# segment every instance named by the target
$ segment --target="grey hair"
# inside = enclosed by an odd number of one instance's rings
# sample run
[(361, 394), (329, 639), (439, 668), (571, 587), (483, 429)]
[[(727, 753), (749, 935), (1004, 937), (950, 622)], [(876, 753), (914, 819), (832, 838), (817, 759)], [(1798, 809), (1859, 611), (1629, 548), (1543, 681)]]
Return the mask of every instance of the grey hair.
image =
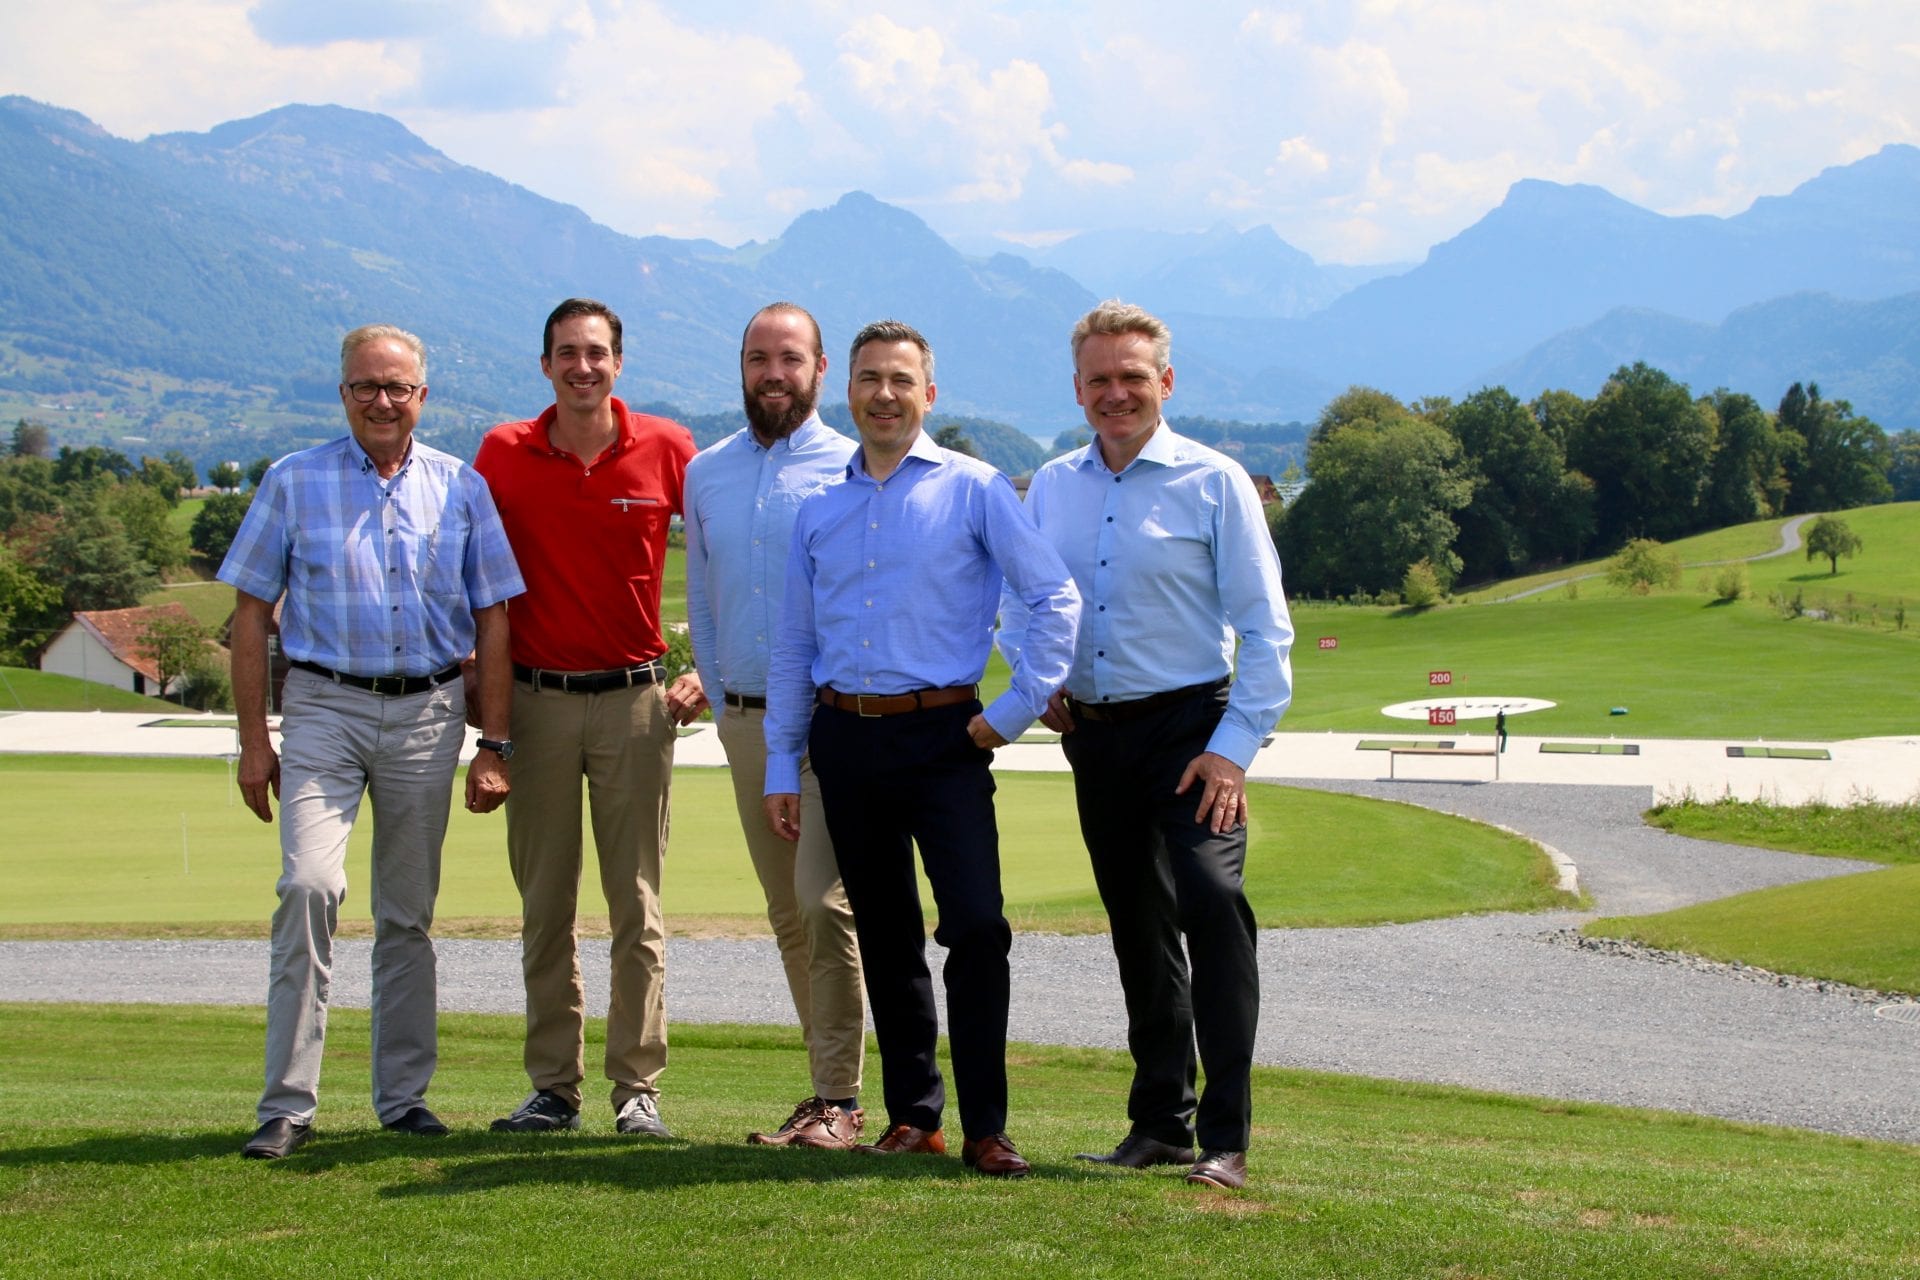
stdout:
[(424, 345), (420, 338), (412, 333), (390, 324), (369, 324), (354, 329), (343, 337), (341, 345), (341, 378), (345, 380), (347, 367), (354, 352), (367, 343), (378, 340), (395, 340), (410, 349), (416, 361), (419, 381), (424, 386), (427, 378), (427, 361)]

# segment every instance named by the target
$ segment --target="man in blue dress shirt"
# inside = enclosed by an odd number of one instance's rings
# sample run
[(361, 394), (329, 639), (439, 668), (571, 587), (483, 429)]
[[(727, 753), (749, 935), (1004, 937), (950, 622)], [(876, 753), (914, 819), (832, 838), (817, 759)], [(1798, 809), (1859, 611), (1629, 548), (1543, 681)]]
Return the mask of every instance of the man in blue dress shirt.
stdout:
[[(986, 464), (937, 446), (922, 428), (936, 395), (931, 346), (914, 328), (892, 320), (864, 327), (851, 344), (848, 398), (862, 441), (841, 482), (818, 490), (799, 509), (790, 550), (785, 604), (768, 677), (766, 817), (774, 832), (791, 841), (801, 835), (800, 760), (809, 754), (857, 928), (882, 1064), (888, 1128), (882, 1138), (857, 1149), (874, 1154), (943, 1153), (944, 1085), (934, 1057), (938, 1028), (912, 856), (916, 841), (939, 914), (935, 938), (948, 952), (944, 974), (966, 1166), (992, 1176), (1019, 1177), (1030, 1170), (1006, 1134), (1010, 929), (1002, 910), (991, 750), (1019, 736), (1059, 688), (1071, 659), (1080, 599), (1059, 557), (1028, 520), (1008, 480)], [(1003, 583), (1027, 611), (1026, 640), (1008, 691), (983, 710), (977, 687), (988, 658)]]
[[(1064, 558), (1080, 591), (1084, 613), (1071, 674), (1041, 718), (1058, 732), (1073, 772), (1082, 831), (1109, 920), (1129, 1017), (1129, 1045), (1137, 1066), (1128, 1104), (1132, 1130), (1113, 1152), (1081, 1158), (1128, 1168), (1187, 1163), (1189, 1182), (1232, 1188), (1244, 1185), (1251, 1122), (1250, 1073), (1259, 1002), (1255, 920), (1242, 890), (1246, 845), (1245, 769), (1290, 701), (1292, 627), (1282, 591), (1280, 566), (1252, 481), (1237, 462), (1170, 431), (1161, 412), (1175, 385), (1167, 326), (1138, 307), (1108, 301), (1083, 317), (1072, 333), (1076, 396), (1095, 438), (1086, 447), (1046, 463), (1031, 480), (1026, 507)], [(1007, 596), (999, 642), (1011, 661), (1033, 640), (1023, 601)], [(1208, 1087), (1196, 1103), (1196, 1040)]]
[[(461, 661), (476, 654), (484, 746), (509, 739), (508, 600), (525, 589), (487, 485), (469, 466), (412, 438), (427, 392), (424, 348), (416, 336), (391, 326), (372, 324), (343, 338), (340, 392), (351, 434), (279, 460), (266, 474), (218, 575), (236, 589), (231, 664), (241, 746), (237, 777), (245, 803), (265, 823), (273, 820), (271, 797), (281, 797), (279, 905), (273, 917), (264, 1088), (257, 1110), (259, 1127), (242, 1154), (263, 1160), (286, 1156), (309, 1139), (317, 1102), (335, 929), (346, 891), (346, 845), (364, 795), (371, 798), (375, 819), (368, 893), (375, 931), (372, 961), (372, 1082), (375, 1111), (385, 1128), (427, 1136), (447, 1132), (423, 1101), (437, 1061), (435, 956), (430, 933), (454, 774), (466, 735)], [(292, 667), (284, 685), (281, 749), (276, 754), (267, 724), (268, 636), (276, 602), (283, 598), (280, 641)], [(477, 813), (498, 808), (509, 788), (503, 756), (483, 749), (468, 772), (465, 803)]]
[(763, 809), (768, 660), (778, 626), (793, 524), (801, 500), (843, 474), (856, 445), (821, 421), (814, 409), (827, 363), (818, 324), (806, 310), (784, 301), (756, 312), (742, 336), (741, 373), (747, 427), (697, 455), (687, 466), (685, 491), (689, 625), (697, 668), (729, 762), (743, 834), (761, 886), (808, 1053), (812, 1092), (778, 1129), (749, 1135), (752, 1144), (851, 1148), (865, 1121), (858, 1104), (865, 1044), (864, 995), (857, 938), (822, 811), (818, 783), (804, 758), (799, 769), (803, 817), (798, 841), (783, 840), (768, 829)]

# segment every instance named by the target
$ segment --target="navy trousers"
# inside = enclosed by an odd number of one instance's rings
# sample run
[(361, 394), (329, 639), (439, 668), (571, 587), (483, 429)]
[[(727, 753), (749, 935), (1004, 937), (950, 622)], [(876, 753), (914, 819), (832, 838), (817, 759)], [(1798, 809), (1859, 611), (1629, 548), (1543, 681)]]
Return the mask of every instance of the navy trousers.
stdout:
[[(1224, 687), (1216, 693), (1200, 692), (1125, 723), (1098, 722), (1081, 715), (1061, 742), (1073, 771), (1079, 817), (1099, 892), (1106, 909), (1128, 1014), (1128, 1042), (1136, 1068), (1128, 1102), (1133, 1131), (1175, 1145), (1244, 1152), (1251, 1130), (1250, 1074), (1259, 1007), (1255, 919), (1243, 892), (1246, 828), (1216, 835), (1195, 819), (1201, 784), (1178, 796), (1173, 792), (1188, 764), (1206, 748), (1229, 696)], [(1196, 1049), (1207, 1079), (1205, 1093), (1196, 1101)]]
[(1003, 912), (990, 753), (973, 745), (966, 726), (981, 704), (972, 702), (892, 716), (871, 718), (827, 707), (816, 707), (808, 747), (847, 897), (852, 907), (881, 1061), (888, 1123), (939, 1130), (946, 1093), (936, 1058), (938, 1019), (925, 952), (925, 928), (913, 865), (916, 842), (939, 918), (933, 936), (948, 952), (944, 970), (952, 1061), (964, 1137), (975, 1139), (1005, 1131), (1007, 1107), (1005, 1055), (1009, 1002), (1010, 928)]

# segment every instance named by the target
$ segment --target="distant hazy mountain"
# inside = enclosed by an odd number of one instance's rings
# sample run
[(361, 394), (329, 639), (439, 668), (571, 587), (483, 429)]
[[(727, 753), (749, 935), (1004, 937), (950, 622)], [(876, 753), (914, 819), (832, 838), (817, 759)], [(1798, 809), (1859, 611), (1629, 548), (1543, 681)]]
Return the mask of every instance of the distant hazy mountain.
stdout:
[[(1845, 306), (1920, 291), (1920, 149), (1893, 146), (1732, 218), (1664, 218), (1593, 188), (1519, 182), (1499, 207), (1410, 270), (1340, 291), (1369, 269), (1320, 267), (1265, 228), (1186, 235), (1090, 232), (1036, 256), (962, 254), (913, 215), (857, 192), (797, 218), (777, 240), (731, 248), (709, 241), (624, 237), (566, 206), (445, 157), (390, 118), (336, 107), (291, 106), (201, 132), (125, 142), (71, 111), (0, 97), (0, 386), (18, 398), (101, 386), (104, 371), (146, 370), (193, 385), (145, 394), (192, 399), (210, 385), (265, 388), (288, 419), (334, 420), (335, 346), (342, 329), (377, 317), (418, 329), (431, 345), (436, 418), (466, 426), (537, 411), (551, 395), (538, 370), (540, 324), (553, 303), (573, 293), (603, 297), (627, 319), (626, 398), (718, 414), (737, 406), (738, 333), (758, 305), (785, 296), (821, 317), (838, 397), (847, 343), (858, 324), (890, 314), (925, 329), (938, 351), (939, 410), (1009, 422), (1047, 439), (1076, 421), (1066, 336), (1073, 320), (1100, 295), (1123, 294), (1163, 312), (1176, 329), (1176, 412), (1266, 423), (1305, 419), (1350, 382), (1370, 383), (1405, 396), (1448, 393), (1498, 370), (1566, 384), (1627, 350), (1708, 390), (1687, 368), (1729, 369), (1769, 403), (1791, 380), (1809, 378), (1893, 426), (1912, 420), (1910, 387), (1910, 313)], [(1833, 295), (1826, 303), (1786, 298), (1762, 335), (1728, 313), (1809, 290)]]
[(1618, 367), (1640, 359), (1655, 364), (1702, 395), (1720, 387), (1746, 392), (1771, 409), (1792, 382), (1817, 382), (1831, 397), (1849, 399), (1855, 410), (1891, 429), (1920, 425), (1920, 292), (1871, 302), (1849, 301), (1826, 294), (1798, 294), (1740, 308), (1718, 325), (1703, 324), (1644, 309), (1616, 309), (1593, 324), (1561, 333), (1518, 360), (1491, 370), (1476, 385), (1502, 385), (1525, 399), (1547, 388), (1562, 388), (1590, 397)]
[(1026, 255), (1035, 263), (1061, 270), (1103, 297), (1121, 297), (1163, 314), (1189, 314), (1236, 318), (1282, 318), (1308, 316), (1364, 281), (1403, 271), (1409, 264), (1373, 266), (1323, 266), (1281, 239), (1269, 225), (1238, 232), (1224, 225), (1203, 233), (1180, 234), (1146, 231), (1110, 230), (1087, 232)]
[(1337, 383), (1363, 382), (1409, 396), (1442, 392), (1520, 357), (1554, 335), (1625, 307), (1653, 309), (1687, 320), (1715, 323), (1740, 306), (1811, 289), (1861, 300), (1920, 290), (1920, 148), (1891, 146), (1850, 166), (1828, 170), (1787, 196), (1763, 200), (1736, 218), (1663, 217), (1592, 187), (1525, 181), (1515, 184), (1501, 205), (1460, 235), (1434, 248), (1423, 265), (1402, 275), (1370, 282), (1339, 298), (1323, 312), (1273, 331), (1267, 338)]

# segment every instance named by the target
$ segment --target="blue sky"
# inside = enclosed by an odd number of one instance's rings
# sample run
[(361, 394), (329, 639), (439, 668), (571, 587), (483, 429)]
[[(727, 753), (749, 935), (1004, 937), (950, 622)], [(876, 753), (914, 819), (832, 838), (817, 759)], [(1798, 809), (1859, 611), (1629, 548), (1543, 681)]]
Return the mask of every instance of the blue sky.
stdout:
[(390, 114), (450, 156), (574, 205), (621, 231), (741, 241), (774, 237), (794, 215), (857, 188), (912, 210), (953, 239), (1004, 236), (1037, 246), (1094, 227), (1186, 230), (1264, 224), (1323, 262), (1410, 261), (1478, 219), (1521, 177), (1591, 183), (1665, 214), (1730, 214), (1891, 142), (1920, 142), (1920, 7), (1908, 0), (1531, 0), (1406, 0), (1281, 4), (1091, 0), (1009, 3), (837, 0), (629, 3), (604, 0), (10, 0), (0, 7), (0, 89), (76, 109), (123, 137), (205, 128), (290, 102), (329, 102)]

